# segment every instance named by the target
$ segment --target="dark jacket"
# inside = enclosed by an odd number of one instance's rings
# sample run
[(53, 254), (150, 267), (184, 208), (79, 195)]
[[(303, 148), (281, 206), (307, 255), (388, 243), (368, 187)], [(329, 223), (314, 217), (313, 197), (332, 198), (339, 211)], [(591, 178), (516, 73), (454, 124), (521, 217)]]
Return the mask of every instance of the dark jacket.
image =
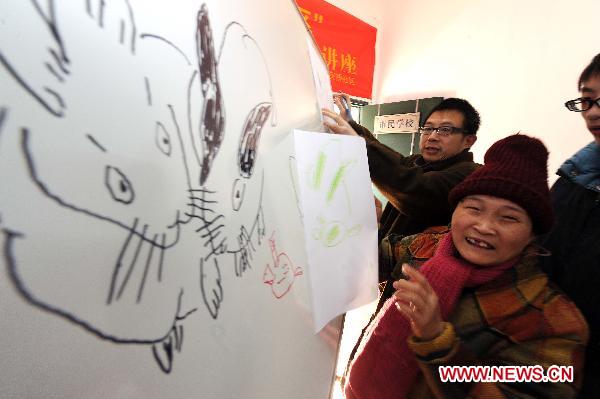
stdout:
[(577, 305), (587, 320), (590, 330), (590, 338), (586, 354), (583, 386), (581, 398), (598, 397), (600, 390), (600, 212), (600, 148), (595, 144), (586, 147), (563, 165), (558, 172), (559, 178), (552, 188), (551, 192), (556, 219), (554, 227), (542, 241), (542, 245), (551, 252), (551, 256), (543, 258), (543, 267), (550, 277)]
[[(474, 163), (472, 153), (466, 150), (453, 157), (437, 162), (426, 163), (420, 154), (406, 157), (378, 141), (369, 130), (351, 120), (350, 125), (366, 140), (367, 153), (371, 178), (373, 182), (389, 201), (383, 212), (380, 222), (379, 241), (391, 233), (406, 236), (424, 231), (427, 227), (449, 224), (453, 210), (448, 201), (448, 195), (451, 189), (477, 168), (478, 164)], [(391, 269), (380, 269), (380, 282), (389, 279)]]

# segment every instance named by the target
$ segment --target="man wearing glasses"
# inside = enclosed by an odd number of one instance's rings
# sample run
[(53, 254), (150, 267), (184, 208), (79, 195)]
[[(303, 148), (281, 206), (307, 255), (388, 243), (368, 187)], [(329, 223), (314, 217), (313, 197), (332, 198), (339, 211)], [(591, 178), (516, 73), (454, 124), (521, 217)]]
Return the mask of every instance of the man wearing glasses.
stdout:
[[(420, 136), (419, 148), (421, 153), (410, 156), (404, 156), (381, 143), (365, 128), (353, 121), (342, 102), (342, 96), (349, 103), (348, 95), (335, 94), (334, 101), (341, 111), (340, 115), (328, 110), (324, 109), (323, 114), (335, 122), (324, 122), (334, 133), (361, 136), (366, 140), (367, 152), (371, 179), (389, 202), (383, 212), (380, 222), (379, 241), (391, 234), (405, 236), (424, 231), (428, 227), (446, 225), (450, 222), (452, 210), (447, 200), (450, 190), (476, 169), (477, 165), (473, 161), (473, 156), (469, 149), (475, 143), (480, 122), (479, 114), (466, 100), (455, 98), (445, 99), (433, 109), (423, 126), (419, 128)], [(387, 281), (394, 265), (380, 259), (380, 281)]]
[(552, 187), (551, 192), (556, 219), (554, 227), (542, 242), (543, 246), (551, 252), (551, 256), (544, 258), (544, 267), (551, 279), (559, 285), (574, 301), (585, 317), (589, 325), (590, 337), (586, 353), (583, 385), (581, 393), (582, 398), (598, 397), (600, 390), (600, 315), (600, 128), (600, 55), (599, 53), (583, 71), (577, 84), (581, 97), (565, 102), (566, 109), (581, 114), (594, 140), (565, 162), (557, 172), (560, 177)]

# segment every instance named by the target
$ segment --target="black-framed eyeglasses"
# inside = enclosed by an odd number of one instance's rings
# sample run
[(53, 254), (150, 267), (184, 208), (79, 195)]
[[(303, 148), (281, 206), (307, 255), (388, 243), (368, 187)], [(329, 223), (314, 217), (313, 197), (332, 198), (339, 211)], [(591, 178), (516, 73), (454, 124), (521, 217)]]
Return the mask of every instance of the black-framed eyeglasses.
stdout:
[(428, 136), (435, 132), (441, 136), (446, 137), (454, 133), (465, 133), (465, 128), (459, 128), (451, 126), (441, 126), (436, 128), (429, 126), (421, 126), (418, 130), (421, 135)]
[(589, 110), (595, 104), (600, 107), (600, 98), (594, 99), (587, 97), (583, 97), (568, 101), (565, 104), (568, 110), (576, 112), (581, 112)]

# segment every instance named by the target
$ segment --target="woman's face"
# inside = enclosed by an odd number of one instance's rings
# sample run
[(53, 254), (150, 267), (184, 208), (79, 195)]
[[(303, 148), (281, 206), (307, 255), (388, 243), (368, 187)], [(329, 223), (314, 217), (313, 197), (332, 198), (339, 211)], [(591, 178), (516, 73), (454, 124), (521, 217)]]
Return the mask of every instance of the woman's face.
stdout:
[(482, 266), (490, 266), (506, 262), (519, 256), (525, 248), (534, 238), (531, 219), (525, 210), (518, 205), (506, 199), (485, 195), (472, 195), (464, 198), (458, 205), (452, 216), (451, 229), (454, 245), (462, 257), (471, 263)]

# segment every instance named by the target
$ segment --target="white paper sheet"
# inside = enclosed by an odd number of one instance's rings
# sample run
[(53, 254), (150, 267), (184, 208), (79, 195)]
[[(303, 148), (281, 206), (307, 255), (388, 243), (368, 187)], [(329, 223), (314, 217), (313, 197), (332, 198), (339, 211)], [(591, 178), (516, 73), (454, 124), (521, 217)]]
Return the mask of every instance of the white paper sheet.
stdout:
[(377, 229), (374, 202), (369, 172), (364, 138), (294, 130), (294, 138), (299, 200), (303, 215), (307, 256), (309, 264), (307, 268), (311, 292), (315, 330), (319, 331), (332, 318), (347, 311), (371, 302), (377, 298)]
[(314, 80), (317, 100), (319, 109), (325, 108), (334, 111), (333, 94), (328, 70), (326, 65), (320, 54), (318, 53), (314, 43), (311, 38), (307, 38), (307, 44)]

